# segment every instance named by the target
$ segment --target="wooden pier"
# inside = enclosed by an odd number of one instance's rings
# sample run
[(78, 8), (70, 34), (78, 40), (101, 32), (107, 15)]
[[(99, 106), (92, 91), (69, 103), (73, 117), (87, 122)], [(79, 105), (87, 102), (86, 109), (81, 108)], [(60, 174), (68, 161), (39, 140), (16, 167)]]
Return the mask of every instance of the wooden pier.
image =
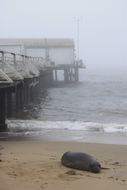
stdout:
[(12, 53), (5, 51), (0, 51), (0, 132), (7, 131), (6, 118), (11, 116), (12, 107), (15, 105), (15, 109), (20, 109), (24, 104), (28, 104), (29, 101), (33, 101), (33, 99), (37, 97), (40, 92), (40, 89), (53, 85), (53, 81), (54, 82), (58, 81), (57, 75), (57, 71), (59, 70), (63, 70), (64, 72), (64, 82), (77, 82), (79, 79), (78, 72), (79, 68), (83, 68), (82, 65), (77, 62), (73, 64), (68, 65), (55, 65), (52, 61), (45, 59), (41, 57), (34, 57), (18, 54)]
[(15, 109), (20, 109), (23, 105), (28, 103), (31, 99), (31, 101), (38, 96), (40, 88), (51, 85), (53, 81), (53, 73), (51, 64), (47, 65), (43, 59), (44, 58), (38, 57), (33, 57), (2, 51), (0, 51), (0, 131), (6, 131), (7, 127), (6, 122), (6, 117), (11, 115), (12, 108), (15, 104)]

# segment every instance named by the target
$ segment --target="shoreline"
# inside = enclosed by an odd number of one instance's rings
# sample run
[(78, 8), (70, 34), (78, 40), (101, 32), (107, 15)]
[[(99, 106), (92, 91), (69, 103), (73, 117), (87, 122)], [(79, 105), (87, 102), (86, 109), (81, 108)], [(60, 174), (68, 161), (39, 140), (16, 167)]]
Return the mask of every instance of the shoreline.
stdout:
[(11, 139), (16, 138), (16, 139), (20, 138), (20, 139), (24, 138), (29, 139), (36, 139), (52, 141), (72, 141), (76, 142), (93, 143), (114, 144), (123, 144), (127, 145), (127, 131), (126, 124), (106, 123), (87, 122), (75, 121), (51, 121), (31, 120), (8, 120), (8, 132), (6, 133), (1, 134), (0, 139), (0, 140), (5, 137), (7, 140), (7, 138)]
[[(76, 190), (79, 188), (82, 190), (85, 188), (90, 189), (94, 188), (94, 190), (107, 190), (107, 189), (111, 190), (114, 188), (117, 190), (125, 190), (127, 185), (127, 146), (125, 145), (99, 144), (95, 143), (73, 142), (62, 142), (47, 141), (38, 139), (38, 140), (6, 141), (0, 141), (0, 145), (2, 145), (4, 149), (0, 151), (3, 155), (0, 155), (1, 162), (0, 163), (0, 176), (1, 190), (10, 190), (11, 185), (14, 190), (55, 190), (59, 189), (64, 190)], [(70, 175), (66, 173), (71, 169), (65, 167), (61, 165), (60, 161), (62, 154), (68, 150), (85, 152), (92, 155), (101, 163), (102, 167), (106, 167), (110, 169), (106, 170), (102, 170), (100, 174), (95, 174), (88, 172), (75, 170), (77, 175)]]
[(127, 145), (127, 133), (113, 133), (95, 132), (80, 131), (72, 130), (52, 129), (43, 129), (42, 131), (30, 132), (32, 131), (26, 132), (13, 132), (1, 133), (0, 136), (0, 141), (37, 141), (35, 140), (40, 141), (64, 142), (68, 141), (66, 142), (89, 143), (103, 144), (122, 145)]

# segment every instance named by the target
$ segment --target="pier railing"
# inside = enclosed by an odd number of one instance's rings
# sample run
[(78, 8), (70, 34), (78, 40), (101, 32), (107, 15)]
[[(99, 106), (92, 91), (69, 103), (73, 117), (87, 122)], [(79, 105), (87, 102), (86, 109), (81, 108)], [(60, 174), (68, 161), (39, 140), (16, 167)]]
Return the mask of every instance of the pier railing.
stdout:
[(48, 67), (52, 67), (52, 63), (49, 59), (49, 61), (46, 60), (42, 57), (33, 57), (20, 54), (17, 54), (5, 51), (0, 51), (0, 83), (11, 83), (14, 81), (18, 80), (22, 80), (25, 78), (32, 78), (38, 76), (39, 76), (41, 70), (45, 70)]

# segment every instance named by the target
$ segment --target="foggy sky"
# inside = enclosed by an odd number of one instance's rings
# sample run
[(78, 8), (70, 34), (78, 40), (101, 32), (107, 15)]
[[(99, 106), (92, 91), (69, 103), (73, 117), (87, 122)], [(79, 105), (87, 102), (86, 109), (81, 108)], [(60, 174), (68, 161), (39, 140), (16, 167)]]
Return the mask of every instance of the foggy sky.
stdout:
[(74, 17), (80, 18), (79, 32), (80, 36), (79, 41), (80, 58), (82, 58), (86, 65), (88, 70), (102, 72), (123, 74), (127, 74), (127, 0), (0, 0), (0, 38), (6, 37), (13, 38), (17, 37), (48, 38), (74, 38), (77, 48), (77, 31), (76, 22), (74, 21)]

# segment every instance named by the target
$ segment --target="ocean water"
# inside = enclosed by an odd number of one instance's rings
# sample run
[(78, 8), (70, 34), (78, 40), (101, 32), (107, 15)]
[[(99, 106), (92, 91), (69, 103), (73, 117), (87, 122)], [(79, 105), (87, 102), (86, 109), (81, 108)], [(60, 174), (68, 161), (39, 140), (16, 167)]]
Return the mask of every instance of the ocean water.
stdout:
[(63, 84), (55, 87), (49, 88), (44, 91), (40, 94), (39, 101), (24, 108), (24, 113), (21, 117), (17, 116), (11, 120), (7, 120), (8, 125), (9, 129), (8, 135), (12, 136), (14, 135), (19, 136), (23, 135), (27, 137), (38, 138), (50, 140), (72, 141), (87, 142), (104, 143), (123, 144), (127, 144), (127, 78), (118, 76), (97, 74), (92, 73), (85, 71), (80, 71), (80, 83), (72, 84)]

